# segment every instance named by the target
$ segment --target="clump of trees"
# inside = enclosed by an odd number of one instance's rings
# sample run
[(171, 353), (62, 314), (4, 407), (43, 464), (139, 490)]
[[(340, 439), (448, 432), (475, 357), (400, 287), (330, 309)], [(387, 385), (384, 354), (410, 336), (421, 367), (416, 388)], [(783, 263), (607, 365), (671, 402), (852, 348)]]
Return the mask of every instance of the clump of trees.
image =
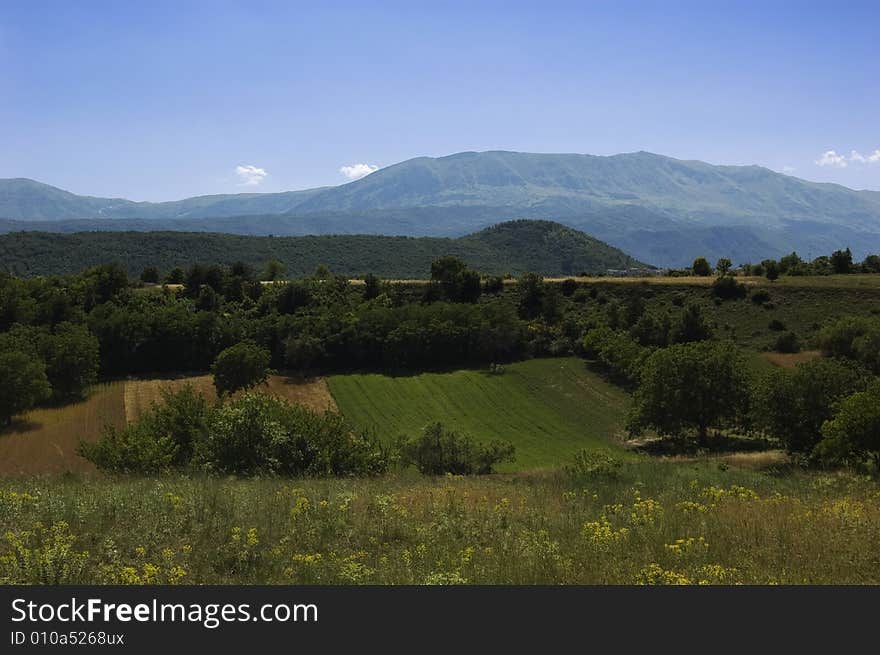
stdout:
[(118, 472), (155, 473), (172, 470), (199, 470), (214, 473), (245, 475), (271, 474), (295, 476), (374, 475), (384, 472), (388, 464), (387, 454), (371, 434), (353, 429), (340, 414), (329, 411), (321, 414), (266, 394), (248, 392), (224, 404), (210, 405), (190, 385), (177, 392), (163, 391), (163, 402), (123, 428), (107, 427), (98, 442), (81, 442), (77, 452), (103, 470)]
[(500, 463), (515, 461), (515, 448), (511, 443), (500, 440), (494, 440), (488, 443), (478, 443), (469, 436), (446, 428), (439, 421), (426, 426), (418, 436), (398, 438), (396, 446), (401, 462), (406, 465), (414, 465), (422, 474), (435, 475), (451, 474), (458, 475), (487, 474), (493, 472), (493, 467)]

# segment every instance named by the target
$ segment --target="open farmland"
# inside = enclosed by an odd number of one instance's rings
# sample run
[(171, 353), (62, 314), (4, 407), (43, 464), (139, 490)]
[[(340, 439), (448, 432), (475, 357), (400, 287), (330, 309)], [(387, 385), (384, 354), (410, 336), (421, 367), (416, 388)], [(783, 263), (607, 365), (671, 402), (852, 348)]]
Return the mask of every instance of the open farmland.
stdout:
[(386, 443), (401, 434), (415, 435), (429, 422), (439, 421), (450, 428), (464, 432), (479, 440), (504, 439), (516, 445), (516, 469), (560, 465), (579, 449), (615, 448), (614, 439), (622, 429), (629, 397), (587, 369), (583, 361), (576, 358), (530, 360), (506, 366), (503, 374), (492, 374), (483, 370), (462, 370), (446, 373), (425, 373), (409, 376), (391, 376), (375, 374), (356, 374), (332, 376), (329, 380), (330, 389), (341, 411), (358, 426), (374, 430)]

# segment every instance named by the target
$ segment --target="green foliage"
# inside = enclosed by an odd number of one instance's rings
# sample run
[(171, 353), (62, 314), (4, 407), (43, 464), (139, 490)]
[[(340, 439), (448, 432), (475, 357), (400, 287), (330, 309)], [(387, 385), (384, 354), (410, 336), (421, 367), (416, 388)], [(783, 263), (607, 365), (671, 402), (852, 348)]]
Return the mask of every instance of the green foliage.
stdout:
[(478, 300), (482, 290), (479, 273), (468, 269), (466, 264), (461, 260), (452, 256), (444, 256), (431, 263), (431, 280), (438, 285), (443, 299), (452, 302), (464, 302), (473, 303)]
[(489, 474), (497, 463), (513, 462), (515, 458), (515, 449), (512, 443), (499, 440), (494, 440), (486, 444), (477, 443), (470, 436), (446, 429), (438, 422), (427, 425), (418, 437), (399, 439), (396, 445), (401, 461), (405, 464), (414, 464), (422, 474), (436, 475), (451, 474), (458, 475)]
[(712, 295), (723, 300), (732, 300), (745, 298), (748, 293), (747, 287), (743, 284), (738, 282), (734, 277), (723, 275), (713, 282), (712, 289)]
[(808, 457), (822, 437), (821, 430), (823, 423), (832, 417), (836, 403), (842, 398), (865, 387), (865, 373), (852, 365), (832, 360), (818, 359), (809, 362), (798, 364), (793, 370), (775, 369), (762, 376), (756, 383), (752, 392), (752, 420), (759, 429), (780, 440), (788, 452)]
[(250, 342), (241, 342), (222, 351), (213, 362), (211, 369), (218, 395), (223, 396), (242, 389), (249, 389), (265, 382), (268, 376), (271, 356), (268, 350)]
[(603, 451), (580, 450), (574, 456), (573, 463), (565, 468), (566, 472), (575, 479), (616, 479), (619, 475), (623, 464), (622, 460)]
[(379, 296), (381, 289), (381, 280), (376, 276), (371, 273), (364, 277), (364, 300), (371, 300)]
[(98, 338), (85, 326), (69, 323), (60, 323), (53, 332), (45, 334), (39, 340), (39, 353), (46, 365), (46, 375), (56, 398), (66, 398), (82, 396), (88, 386), (97, 382), (100, 363)]
[(700, 342), (673, 346), (655, 351), (644, 362), (628, 426), (634, 434), (651, 427), (663, 435), (677, 435), (690, 428), (696, 429), (700, 443), (705, 443), (709, 428), (719, 428), (732, 424), (742, 416), (747, 408), (749, 384), (744, 359), (732, 344), (723, 342)]
[(847, 274), (853, 272), (853, 261), (852, 254), (849, 248), (844, 251), (838, 250), (833, 252), (830, 258), (830, 262), (835, 274)]
[(726, 276), (731, 269), (732, 263), (730, 259), (725, 257), (721, 257), (723, 258), (718, 259), (715, 269), (718, 275), (722, 277)]
[(285, 279), (287, 272), (287, 266), (283, 263), (276, 259), (272, 259), (267, 262), (261, 279), (269, 281), (279, 281)]
[(51, 390), (42, 361), (34, 358), (23, 352), (11, 351), (0, 351), (0, 369), (3, 373), (0, 389), (0, 425), (10, 423), (13, 417), (34, 407), (39, 403), (48, 399), (51, 394)]
[(876, 470), (880, 470), (880, 381), (875, 380), (863, 391), (858, 392), (841, 400), (833, 418), (823, 424), (821, 430), (823, 438), (818, 444), (814, 453), (819, 460), (831, 464), (848, 463), (860, 466), (867, 458), (873, 462)]
[(373, 475), (384, 472), (387, 464), (384, 452), (369, 434), (354, 432), (341, 415), (330, 411), (320, 414), (265, 394), (248, 394), (216, 409), (212, 414), (207, 436), (198, 451), (198, 462), (209, 470), (223, 473), (250, 474), (266, 473), (292, 476)]
[(694, 275), (701, 276), (709, 276), (711, 273), (711, 266), (708, 261), (705, 257), (697, 257), (693, 262), (692, 267), (692, 271)]
[(711, 338), (713, 333), (700, 305), (692, 303), (685, 306), (684, 310), (680, 316), (678, 322), (671, 327), (670, 338), (673, 343), (687, 343), (706, 340)]
[[(210, 265), (228, 266), (233, 263), (231, 252), (255, 270), (262, 270), (267, 261), (274, 260), (285, 266), (289, 278), (311, 276), (320, 264), (348, 277), (361, 277), (370, 272), (392, 279), (423, 279), (428, 275), (433, 261), (447, 254), (460, 259), (470, 268), (487, 274), (502, 275), (510, 272), (516, 275), (532, 270), (550, 276), (569, 275), (581, 271), (600, 275), (610, 268), (619, 269), (645, 266), (618, 249), (572, 228), (546, 221), (521, 220), (503, 223), (463, 237), (450, 238), (336, 234), (319, 236), (252, 236), (203, 232), (92, 232), (79, 230), (72, 234), (54, 234), (35, 232), (0, 233), (0, 249), (4, 254), (0, 269), (23, 276), (78, 273), (85, 268), (111, 260), (121, 261), (130, 275), (139, 275), (146, 266), (172, 271), (164, 281), (168, 283), (183, 283), (186, 277), (174, 269), (189, 269), (194, 262)], [(153, 224), (146, 227), (151, 230), (159, 229)], [(95, 227), (102, 230), (106, 222)]]
[(778, 336), (774, 343), (773, 349), (777, 352), (784, 353), (796, 353), (801, 351), (800, 341), (794, 332), (788, 331)]
[(159, 270), (154, 266), (147, 266), (142, 272), (140, 276), (140, 280), (146, 284), (157, 284), (160, 279)]
[(650, 353), (649, 349), (640, 345), (626, 332), (613, 330), (603, 326), (588, 331), (583, 338), (581, 344), (582, 351), (587, 358), (593, 359), (606, 374), (613, 380), (628, 385), (633, 384), (639, 379), (641, 366)]
[(830, 356), (843, 357), (858, 361), (875, 373), (880, 373), (880, 320), (874, 317), (852, 316), (845, 316), (825, 326), (818, 335), (817, 341), (823, 353)]

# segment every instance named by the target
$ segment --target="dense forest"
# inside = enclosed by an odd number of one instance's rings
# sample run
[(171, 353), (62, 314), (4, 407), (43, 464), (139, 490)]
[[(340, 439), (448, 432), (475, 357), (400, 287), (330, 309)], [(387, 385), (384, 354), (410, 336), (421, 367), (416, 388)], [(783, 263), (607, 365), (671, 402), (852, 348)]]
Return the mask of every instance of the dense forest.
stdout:
[(148, 265), (165, 270), (189, 266), (193, 263), (231, 265), (238, 260), (256, 268), (273, 259), (282, 262), (291, 276), (309, 275), (318, 265), (326, 265), (341, 275), (360, 276), (371, 273), (390, 278), (424, 278), (433, 260), (443, 255), (452, 255), (488, 274), (517, 274), (530, 271), (552, 276), (603, 273), (607, 270), (645, 266), (619, 250), (585, 234), (552, 222), (519, 220), (500, 224), (461, 238), (423, 238), (356, 235), (285, 237), (259, 237), (212, 233), (152, 232), (88, 232), (65, 235), (36, 232), (19, 232), (0, 235), (0, 269), (19, 276), (69, 274), (110, 261), (119, 262), (131, 276), (139, 273)]

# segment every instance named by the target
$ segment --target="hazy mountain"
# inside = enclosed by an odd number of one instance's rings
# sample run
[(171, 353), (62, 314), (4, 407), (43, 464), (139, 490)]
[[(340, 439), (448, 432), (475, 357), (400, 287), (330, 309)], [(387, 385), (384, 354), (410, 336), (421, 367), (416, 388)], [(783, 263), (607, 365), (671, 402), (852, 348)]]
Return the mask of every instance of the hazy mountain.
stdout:
[(83, 232), (65, 235), (42, 232), (19, 232), (0, 235), (0, 269), (23, 276), (73, 273), (104, 262), (117, 261), (135, 276), (148, 266), (156, 266), (166, 272), (176, 266), (187, 268), (194, 263), (226, 264), (241, 260), (259, 270), (272, 258), (286, 263), (290, 276), (311, 274), (319, 264), (327, 265), (336, 273), (360, 276), (370, 272), (389, 278), (427, 278), (432, 260), (444, 255), (457, 255), (478, 271), (495, 274), (534, 272), (550, 275), (573, 275), (581, 272), (603, 273), (607, 270), (643, 266), (623, 252), (587, 235), (562, 225), (546, 221), (511, 221), (463, 237), (453, 238), (424, 237), (420, 238), (370, 235), (334, 235), (291, 237), (261, 237), (211, 233), (161, 232)]
[[(644, 152), (607, 156), (497, 152), (468, 152), (439, 158), (417, 158), (384, 168), (358, 181), (336, 187), (284, 193), (208, 196), (167, 203), (133, 203), (125, 200), (81, 197), (28, 180), (0, 180), (0, 219), (52, 221), (38, 228), (65, 231), (84, 229), (170, 229), (258, 234), (343, 234), (460, 235), (496, 222), (516, 218), (543, 218), (556, 220), (594, 235), (646, 261), (660, 265), (684, 265), (698, 255), (753, 261), (797, 250), (804, 256), (815, 256), (850, 245), (857, 257), (880, 249), (880, 192), (852, 190), (838, 185), (813, 183), (756, 166), (716, 166), (696, 161), (684, 161)], [(76, 218), (92, 220), (84, 223), (58, 222)], [(20, 229), (18, 224), (6, 223), (3, 229)], [(138, 219), (109, 223), (106, 219)]]

